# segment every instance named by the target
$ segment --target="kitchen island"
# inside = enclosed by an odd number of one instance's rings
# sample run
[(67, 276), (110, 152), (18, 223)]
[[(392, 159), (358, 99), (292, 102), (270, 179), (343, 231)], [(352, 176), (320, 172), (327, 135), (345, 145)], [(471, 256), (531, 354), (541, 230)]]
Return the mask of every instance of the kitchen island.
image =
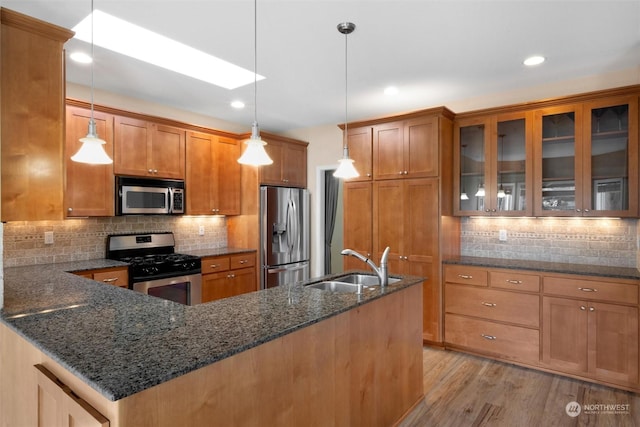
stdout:
[(5, 269), (4, 303), (0, 319), (0, 381), (0, 425), (37, 425), (41, 376), (33, 366), (39, 364), (110, 421), (110, 426), (149, 425), (391, 425), (422, 398), (421, 285), (421, 278), (407, 277), (383, 290), (376, 289), (361, 295), (328, 292), (294, 284), (190, 307), (95, 282), (66, 272), (73, 270), (105, 267), (104, 260), (96, 260), (96, 264), (40, 265)]

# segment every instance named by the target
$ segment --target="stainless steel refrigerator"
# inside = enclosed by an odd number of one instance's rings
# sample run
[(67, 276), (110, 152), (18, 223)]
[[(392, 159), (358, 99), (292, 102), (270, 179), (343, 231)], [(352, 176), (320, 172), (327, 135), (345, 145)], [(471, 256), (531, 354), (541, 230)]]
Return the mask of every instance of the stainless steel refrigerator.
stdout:
[(281, 187), (264, 186), (260, 187), (260, 224), (261, 240), (260, 255), (262, 271), (261, 278), (261, 287), (264, 289), (308, 279), (310, 271), (309, 264), (309, 246), (310, 226), (309, 195), (307, 189)]

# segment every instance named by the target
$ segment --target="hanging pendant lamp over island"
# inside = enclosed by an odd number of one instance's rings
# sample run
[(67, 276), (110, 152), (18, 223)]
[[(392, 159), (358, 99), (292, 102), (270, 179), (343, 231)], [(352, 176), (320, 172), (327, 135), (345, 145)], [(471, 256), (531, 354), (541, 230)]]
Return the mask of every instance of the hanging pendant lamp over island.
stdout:
[(257, 0), (254, 0), (254, 121), (252, 125), (252, 131), (250, 139), (245, 141), (246, 147), (244, 152), (238, 160), (238, 163), (255, 166), (259, 166), (272, 164), (273, 160), (269, 156), (265, 150), (264, 146), (268, 144), (261, 139), (257, 118)]
[(343, 134), (343, 158), (340, 158), (338, 167), (333, 175), (337, 178), (348, 179), (358, 177), (359, 175), (354, 166), (354, 160), (349, 157), (348, 140), (347, 99), (348, 101), (348, 74), (347, 61), (348, 57), (347, 42), (348, 34), (352, 33), (355, 29), (355, 24), (348, 22), (345, 22), (338, 24), (337, 28), (339, 32), (345, 35), (345, 126)]
[(94, 65), (93, 19), (94, 11), (93, 0), (91, 2), (91, 112), (87, 135), (79, 140), (82, 144), (78, 152), (71, 157), (71, 160), (76, 162), (99, 165), (110, 164), (114, 162), (109, 156), (104, 149), (106, 142), (98, 137), (94, 117)]

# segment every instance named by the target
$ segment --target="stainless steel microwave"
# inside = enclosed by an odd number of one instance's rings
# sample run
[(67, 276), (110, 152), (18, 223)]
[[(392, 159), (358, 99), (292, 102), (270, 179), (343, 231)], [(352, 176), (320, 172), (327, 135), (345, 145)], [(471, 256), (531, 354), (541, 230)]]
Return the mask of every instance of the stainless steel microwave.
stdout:
[(116, 196), (117, 204), (116, 209), (117, 215), (140, 214), (168, 215), (175, 214), (184, 214), (185, 204), (185, 194), (184, 181), (178, 180), (152, 179), (125, 177), (116, 177)]

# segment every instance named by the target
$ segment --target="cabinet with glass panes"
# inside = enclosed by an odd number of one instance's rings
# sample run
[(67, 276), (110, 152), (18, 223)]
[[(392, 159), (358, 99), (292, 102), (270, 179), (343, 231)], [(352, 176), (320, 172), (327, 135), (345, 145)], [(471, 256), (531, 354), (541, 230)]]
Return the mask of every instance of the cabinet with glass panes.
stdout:
[(454, 161), (456, 197), (454, 203), (454, 214), (462, 216), (478, 215), (509, 216), (531, 216), (532, 210), (530, 191), (532, 183), (532, 126), (531, 113), (525, 112), (494, 114), (482, 117), (457, 119), (454, 131), (455, 157)]
[(538, 110), (535, 114), (535, 154), (536, 174), (534, 201), (534, 215), (539, 216), (595, 216), (638, 217), (638, 98), (634, 96), (622, 96)]

